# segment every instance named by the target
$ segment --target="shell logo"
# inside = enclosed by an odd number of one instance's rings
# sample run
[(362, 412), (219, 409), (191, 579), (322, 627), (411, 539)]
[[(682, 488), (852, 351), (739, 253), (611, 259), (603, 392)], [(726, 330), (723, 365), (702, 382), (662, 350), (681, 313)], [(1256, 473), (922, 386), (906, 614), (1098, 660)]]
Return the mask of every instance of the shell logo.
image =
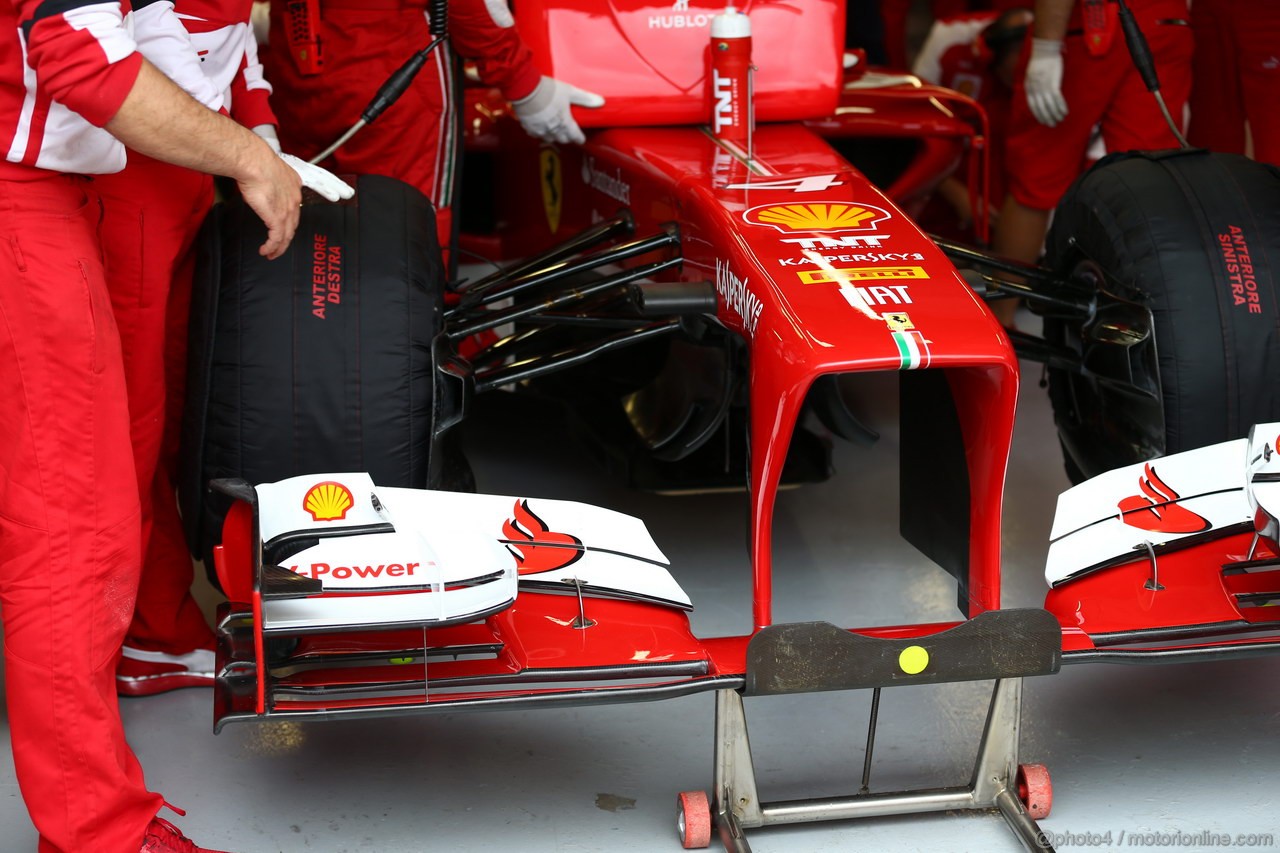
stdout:
[(345, 485), (332, 481), (325, 481), (312, 486), (304, 496), (303, 507), (315, 521), (326, 521), (343, 520), (354, 503), (353, 495)]
[(876, 230), (877, 224), (890, 218), (890, 213), (878, 207), (844, 202), (821, 202), (817, 203), (763, 205), (750, 209), (742, 215), (748, 224), (773, 227), (783, 233), (812, 232), (859, 231)]

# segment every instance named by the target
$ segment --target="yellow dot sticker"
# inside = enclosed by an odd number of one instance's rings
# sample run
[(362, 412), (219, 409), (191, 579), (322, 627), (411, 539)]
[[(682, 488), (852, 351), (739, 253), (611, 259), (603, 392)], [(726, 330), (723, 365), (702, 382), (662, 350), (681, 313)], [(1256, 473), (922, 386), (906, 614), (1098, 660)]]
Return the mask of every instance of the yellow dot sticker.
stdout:
[(929, 665), (929, 653), (921, 646), (914, 645), (906, 648), (900, 653), (898, 660), (899, 666), (904, 673), (911, 675), (919, 674)]

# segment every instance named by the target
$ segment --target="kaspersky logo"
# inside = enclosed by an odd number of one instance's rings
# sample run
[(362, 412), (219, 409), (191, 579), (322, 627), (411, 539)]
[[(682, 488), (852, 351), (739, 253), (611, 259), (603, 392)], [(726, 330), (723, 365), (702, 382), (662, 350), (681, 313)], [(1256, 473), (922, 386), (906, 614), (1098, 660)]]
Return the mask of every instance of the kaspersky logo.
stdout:
[(341, 484), (333, 481), (325, 481), (312, 486), (303, 497), (303, 507), (315, 521), (328, 521), (343, 520), (354, 503), (352, 494), (348, 488)]
[(503, 523), (503, 537), (500, 541), (515, 558), (519, 575), (535, 574), (564, 568), (580, 559), (585, 551), (581, 540), (576, 536), (551, 531), (546, 523), (531, 510), (526, 500), (518, 500), (514, 505), (512, 517)]
[(875, 231), (879, 223), (892, 218), (888, 212), (876, 206), (844, 202), (816, 202), (808, 203), (763, 205), (747, 210), (742, 216), (748, 224), (772, 227), (783, 233), (820, 233), (850, 231)]
[(1151, 465), (1147, 463), (1138, 484), (1141, 494), (1128, 496), (1118, 503), (1121, 519), (1125, 524), (1145, 530), (1176, 534), (1195, 533), (1207, 530), (1212, 526), (1208, 520), (1176, 503), (1181, 496), (1162, 480)]

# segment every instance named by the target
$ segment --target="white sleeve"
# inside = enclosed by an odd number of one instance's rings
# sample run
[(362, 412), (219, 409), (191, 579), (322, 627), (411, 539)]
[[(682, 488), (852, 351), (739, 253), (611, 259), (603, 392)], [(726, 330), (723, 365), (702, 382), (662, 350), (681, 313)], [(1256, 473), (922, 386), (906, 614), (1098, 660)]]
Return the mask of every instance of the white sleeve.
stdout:
[(916, 57), (912, 70), (913, 74), (926, 82), (934, 84), (940, 83), (941, 77), (941, 69), (940, 60), (943, 53), (950, 46), (944, 25), (935, 21), (931, 27), (925, 41)]
[(253, 30), (251, 26), (244, 30), (245, 40), (244, 46), (245, 64), (242, 72), (245, 88), (251, 90), (264, 90), (269, 95), (273, 90), (269, 82), (265, 79), (263, 67), (259, 59), (258, 50), (258, 44)]
[(213, 110), (219, 110), (224, 106), (222, 94), (205, 74), (199, 57), (184, 26), (174, 12), (174, 4), (169, 0), (155, 0), (149, 3), (135, 2), (132, 16), (135, 40), (142, 55), (200, 103)]
[(934, 22), (913, 66), (913, 74), (932, 84), (943, 85), (941, 59), (952, 48), (958, 45), (971, 45), (996, 18), (995, 13), (977, 13), (972, 15), (941, 19)]

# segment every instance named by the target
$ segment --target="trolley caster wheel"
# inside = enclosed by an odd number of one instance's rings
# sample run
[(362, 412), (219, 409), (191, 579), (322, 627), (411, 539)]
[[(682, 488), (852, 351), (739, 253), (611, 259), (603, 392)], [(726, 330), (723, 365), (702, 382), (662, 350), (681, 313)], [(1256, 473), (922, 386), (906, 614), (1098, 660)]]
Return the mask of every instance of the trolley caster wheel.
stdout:
[(1040, 764), (1019, 764), (1017, 772), (1016, 783), (1018, 796), (1032, 819), (1039, 820), (1049, 817), (1052, 806), (1052, 784), (1049, 772), (1045, 766)]
[(711, 837), (712, 824), (709, 801), (705, 790), (680, 792), (677, 799), (677, 832), (684, 849), (696, 849), (709, 847)]

